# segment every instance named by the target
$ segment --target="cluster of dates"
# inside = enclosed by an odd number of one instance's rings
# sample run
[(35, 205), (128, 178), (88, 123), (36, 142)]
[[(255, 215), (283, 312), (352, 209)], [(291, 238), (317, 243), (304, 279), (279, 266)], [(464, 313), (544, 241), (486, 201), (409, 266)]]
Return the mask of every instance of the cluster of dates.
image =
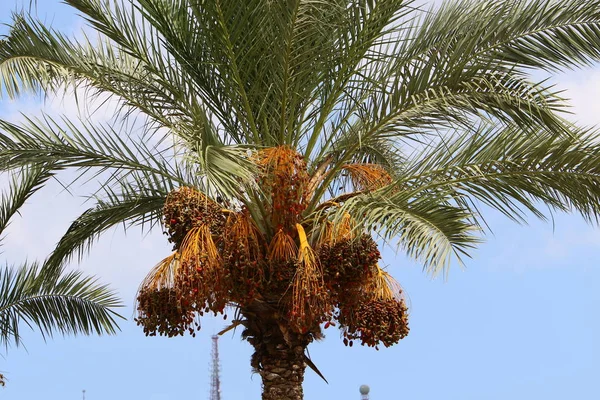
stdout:
[(224, 268), (226, 276), (224, 277), (230, 284), (230, 291), (232, 300), (239, 304), (249, 304), (258, 294), (264, 280), (265, 261), (259, 233), (253, 225), (247, 212), (244, 208), (240, 213), (230, 214), (225, 229), (223, 252)]
[(302, 156), (289, 147), (281, 146), (261, 151), (258, 163), (263, 168), (259, 183), (265, 192), (269, 193), (271, 221), (273, 227), (276, 231), (282, 229), (289, 233), (294, 229), (295, 224), (300, 222), (302, 213), (306, 207), (305, 193), (309, 177), (306, 164)]
[(189, 268), (184, 262), (178, 265), (178, 272), (172, 287), (142, 287), (138, 293), (137, 300), (137, 316), (135, 320), (138, 326), (142, 326), (147, 336), (154, 336), (158, 335), (172, 337), (188, 332), (195, 337), (195, 330), (200, 328), (199, 318), (206, 313), (223, 313), (227, 303), (227, 297), (217, 295), (202, 282), (202, 276), (195, 267)]
[(142, 326), (146, 336), (155, 336), (158, 334), (162, 336), (174, 337), (188, 332), (195, 337), (195, 328), (199, 328), (199, 324), (195, 319), (195, 314), (189, 303), (182, 302), (175, 290), (170, 288), (162, 288), (149, 290), (145, 289), (140, 290), (137, 300), (138, 304), (138, 315), (135, 321), (138, 326)]
[(320, 246), (318, 254), (323, 270), (325, 282), (329, 290), (342, 294), (348, 290), (363, 284), (376, 270), (376, 265), (381, 256), (376, 243), (371, 236), (365, 234), (354, 240), (348, 239), (340, 240), (332, 244), (325, 243)]
[(382, 343), (386, 348), (395, 344), (408, 335), (409, 331), (408, 322), (408, 310), (404, 300), (392, 298), (390, 299), (374, 299), (362, 302), (354, 308), (340, 310), (338, 318), (344, 330), (344, 344), (351, 344), (353, 340), (360, 340), (361, 344), (371, 347), (377, 347)]
[(168, 336), (180, 335), (187, 331), (193, 335), (194, 328), (198, 328), (197, 318), (207, 312), (223, 312), (228, 300), (227, 294), (230, 290), (230, 285), (215, 255), (222, 251), (222, 243), (215, 243), (212, 238), (224, 234), (226, 219), (219, 204), (205, 197), (193, 188), (183, 187), (170, 193), (163, 208), (163, 220), (169, 240), (174, 245), (175, 253), (161, 262), (149, 276), (138, 293), (136, 322), (143, 327), (146, 334), (153, 336), (157, 334)]
[(227, 304), (234, 303), (244, 308), (257, 300), (277, 309), (276, 314), (285, 321), (291, 333), (320, 335), (320, 324), (332, 325), (336, 319), (344, 336), (344, 342), (350, 345), (357, 340), (364, 345), (376, 347), (381, 344), (387, 347), (398, 342), (408, 334), (408, 316), (406, 304), (400, 296), (383, 296), (370, 294), (372, 287), (387, 288), (381, 293), (391, 293), (384, 280), (376, 280), (382, 274), (377, 264), (381, 257), (376, 241), (368, 234), (355, 235), (354, 224), (349, 215), (341, 233), (332, 231), (318, 239), (301, 224), (311, 187), (305, 160), (286, 146), (262, 151), (257, 161), (262, 173), (257, 182), (267, 195), (264, 207), (270, 219), (271, 228), (275, 233), (272, 238), (258, 229), (249, 210), (244, 207), (236, 212), (225, 209), (193, 188), (182, 187), (169, 194), (163, 209), (165, 231), (176, 252), (158, 265), (142, 285), (138, 295), (138, 323), (147, 335), (177, 336), (187, 332), (193, 335), (199, 327), (198, 318), (205, 313), (223, 313)]
[(174, 250), (180, 247), (186, 235), (192, 228), (206, 224), (214, 235), (221, 235), (226, 221), (220, 206), (216, 203), (201, 195), (195, 189), (187, 187), (182, 187), (170, 193), (163, 208), (163, 219), (166, 230), (165, 233), (168, 237), (169, 242), (174, 243)]

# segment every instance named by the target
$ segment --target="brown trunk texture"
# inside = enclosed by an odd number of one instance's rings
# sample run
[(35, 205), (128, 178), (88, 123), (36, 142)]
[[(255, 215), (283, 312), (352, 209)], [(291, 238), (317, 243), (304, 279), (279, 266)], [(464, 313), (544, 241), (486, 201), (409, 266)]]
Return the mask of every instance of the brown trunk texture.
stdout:
[(312, 340), (312, 336), (308, 334), (299, 334), (291, 332), (286, 325), (286, 321), (280, 319), (275, 307), (258, 301), (242, 311), (246, 318), (245, 329), (242, 335), (255, 349), (251, 359), (253, 370), (261, 375), (263, 386), (262, 400), (303, 400), (303, 391), (302, 386), (306, 367), (305, 358), (305, 350)]
[(284, 343), (270, 343), (264, 345), (262, 349), (258, 350), (256, 355), (260, 364), (259, 372), (262, 378), (263, 388), (262, 400), (303, 400), (303, 391), (302, 386), (306, 365), (304, 359), (304, 346), (298, 345), (291, 347)]

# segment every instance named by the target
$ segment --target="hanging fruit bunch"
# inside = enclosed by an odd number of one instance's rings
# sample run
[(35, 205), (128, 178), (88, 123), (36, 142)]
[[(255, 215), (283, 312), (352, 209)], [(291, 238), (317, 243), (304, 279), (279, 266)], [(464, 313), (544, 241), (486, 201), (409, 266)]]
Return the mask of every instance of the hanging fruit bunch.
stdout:
[(182, 187), (170, 193), (165, 202), (163, 209), (164, 223), (169, 242), (174, 243), (174, 250), (179, 248), (188, 232), (194, 227), (198, 227), (203, 225), (208, 226), (212, 234), (218, 235), (222, 233), (226, 219), (219, 204), (211, 200), (193, 188), (186, 187)]
[(252, 221), (248, 212), (245, 208), (242, 212), (230, 214), (226, 224), (224, 238), (225, 243), (224, 250), (224, 260), (227, 277), (231, 282), (231, 298), (238, 304), (249, 304), (255, 299), (264, 281), (264, 256), (263, 241), (261, 234)]
[[(226, 217), (219, 205), (193, 188), (183, 187), (170, 193), (166, 200), (163, 210), (166, 232), (176, 251), (156, 266), (143, 282), (138, 293), (137, 304), (138, 316), (136, 320), (148, 333), (171, 336), (175, 333), (180, 334), (186, 330), (193, 334), (194, 327), (199, 328), (198, 318), (207, 312), (219, 313), (223, 311), (229, 299), (231, 282), (224, 267), (220, 249), (223, 245), (222, 238), (226, 221)], [(182, 319), (178, 320), (171, 315), (178, 310), (182, 315)], [(164, 309), (156, 306), (157, 298), (165, 303)]]
[(322, 267), (316, 254), (309, 244), (303, 227), (297, 223), (297, 227), (300, 243), (297, 261), (297, 270), (292, 283), (292, 296), (291, 309), (289, 313), (289, 317), (292, 328), (301, 333), (306, 333), (328, 319), (333, 310), (330, 293), (326, 289), (323, 277)]
[(334, 243), (325, 243), (320, 246), (319, 251), (319, 257), (324, 267), (326, 281), (329, 289), (337, 293), (346, 290), (362, 285), (368, 277), (376, 271), (375, 267), (381, 256), (376, 243), (369, 235), (363, 234), (357, 239), (345, 238)]
[(179, 250), (181, 265), (174, 279), (174, 287), (181, 296), (192, 298), (195, 309), (200, 315), (204, 312), (222, 313), (229, 299), (231, 283), (224, 265), (217, 243), (218, 237), (212, 233), (207, 223), (191, 229), (187, 234)]
[(158, 335), (171, 337), (183, 334), (187, 331), (195, 337), (194, 328), (199, 328), (199, 321), (195, 319), (194, 300), (189, 296), (182, 296), (181, 292), (175, 289), (173, 283), (170, 279), (180, 267), (177, 253), (173, 253), (158, 264), (146, 280), (142, 284), (137, 296), (137, 316), (135, 320), (138, 326), (142, 326), (146, 336), (154, 336)]
[(261, 169), (259, 183), (262, 189), (267, 195), (269, 200), (267, 205), (271, 220), (271, 225), (276, 232), (282, 229), (289, 234), (294, 232), (297, 223), (301, 222), (302, 213), (306, 207), (306, 195), (309, 179), (306, 163), (301, 155), (287, 146), (282, 146), (264, 149), (259, 153), (257, 163)]
[[(356, 340), (367, 346), (392, 345), (408, 334), (407, 310), (399, 285), (376, 265), (381, 257), (376, 241), (368, 234), (360, 230), (350, 214), (346, 213), (338, 221), (325, 215), (320, 223), (305, 221), (303, 215), (315, 187), (302, 156), (289, 147), (281, 146), (258, 151), (254, 157), (258, 170), (256, 182), (261, 189), (260, 206), (253, 210), (248, 203), (235, 211), (226, 209), (194, 188), (184, 187), (175, 190), (168, 195), (163, 210), (164, 229), (176, 251), (157, 265), (143, 282), (138, 293), (136, 322), (143, 327), (147, 335), (177, 336), (187, 332), (193, 335), (200, 326), (199, 318), (206, 313), (223, 313), (228, 304), (236, 305), (244, 317), (263, 312), (263, 318), (308, 341), (320, 336), (322, 323), (326, 327), (339, 322), (346, 344)], [(352, 178), (354, 187), (364, 190), (372, 190), (390, 182), (382, 168), (366, 164), (345, 168)], [(326, 173), (322, 169), (314, 174), (320, 180)]]
[(351, 164), (344, 166), (344, 170), (349, 174), (352, 183), (355, 189), (360, 190), (375, 190), (391, 184), (393, 180), (384, 168), (376, 164), (368, 164), (363, 163), (359, 164)]
[(263, 150), (259, 154), (257, 163), (261, 169), (259, 184), (268, 197), (267, 208), (270, 215), (270, 224), (275, 232), (268, 245), (268, 287), (274, 289), (275, 293), (270, 293), (268, 297), (274, 297), (283, 307), (292, 329), (299, 333), (305, 334), (319, 329), (319, 324), (326, 319), (333, 309), (329, 294), (324, 285), (323, 271), (317, 255), (309, 243), (302, 222), (302, 212), (306, 209), (308, 187), (310, 179), (306, 163), (301, 155), (289, 147), (281, 146)]
[(268, 251), (267, 290), (273, 293), (284, 293), (289, 287), (296, 273), (297, 258), (298, 252), (298, 246), (292, 236), (284, 232), (283, 229), (279, 229), (270, 242)]
[(193, 335), (195, 335), (193, 326), (194, 322), (194, 312), (189, 306), (185, 307), (178, 300), (175, 290), (167, 288), (150, 290), (142, 289), (138, 296), (138, 316), (135, 322), (143, 327), (146, 336), (154, 336), (158, 333), (165, 336), (171, 337), (184, 334), (187, 330)]
[(340, 307), (337, 317), (343, 331), (344, 343), (351, 346), (354, 340), (360, 340), (361, 344), (377, 348), (381, 344), (387, 347), (397, 343), (409, 334), (408, 319), (408, 310), (400, 286), (390, 275), (378, 268), (378, 272), (367, 286), (365, 291), (356, 297), (361, 300), (344, 304)]

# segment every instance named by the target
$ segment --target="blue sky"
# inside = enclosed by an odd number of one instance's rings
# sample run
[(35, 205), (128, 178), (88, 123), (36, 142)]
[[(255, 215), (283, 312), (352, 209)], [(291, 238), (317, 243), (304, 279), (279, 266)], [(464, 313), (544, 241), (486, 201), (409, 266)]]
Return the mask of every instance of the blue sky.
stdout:
[[(558, 214), (553, 225), (531, 219), (529, 226), (518, 226), (491, 211), (488, 215), (493, 231), (463, 270), (454, 264), (447, 281), (429, 279), (416, 264), (387, 250), (383, 262), (404, 287), (411, 300), (410, 335), (393, 348), (377, 350), (362, 347), (344, 348), (337, 330), (330, 328), (324, 341), (311, 345), (310, 354), (329, 381), (329, 385), (307, 370), (305, 399), (359, 399), (358, 386), (369, 383), (372, 399), (549, 399), (599, 399), (600, 391), (597, 380), (600, 369), (600, 323), (597, 316), (600, 305), (600, 274), (599, 263), (600, 229), (588, 226), (578, 216)], [(197, 338), (146, 338), (132, 320), (134, 296), (138, 284), (152, 266), (170, 252), (170, 247), (161, 233), (117, 229), (104, 235), (79, 267), (94, 274), (117, 289), (127, 307), (122, 313), (129, 319), (121, 324), (122, 332), (112, 337), (57, 337), (46, 342), (35, 332), (25, 332), (25, 347), (11, 348), (0, 359), (0, 369), (9, 379), (6, 389), (0, 389), (0, 397), (13, 400), (43, 399), (48, 400), (80, 399), (85, 388), (87, 400), (162, 400), (187, 398), (206, 399), (209, 392), (210, 336), (226, 325), (221, 319), (207, 319)], [(2, 255), (9, 263), (45, 257), (72, 220), (87, 207), (83, 198), (71, 196), (54, 183), (34, 196), (11, 226)], [(251, 349), (237, 334), (227, 334), (220, 339), (223, 400), (260, 399), (260, 376), (251, 374), (249, 363)], [(600, 89), (600, 67), (557, 76), (554, 80), (575, 105), (573, 118), (587, 124), (600, 123), (598, 93)], [(38, 0), (39, 17), (66, 31), (77, 31), (83, 24), (69, 8), (55, 0)], [(0, 118), (17, 119), (19, 112), (34, 113), (42, 106), (32, 97), (15, 102), (2, 98), (0, 102)], [(55, 99), (46, 103), (46, 110), (74, 115), (77, 110), (71, 99)], [(0, 9), (0, 23), (9, 22), (11, 11), (24, 2), (4, 0)]]

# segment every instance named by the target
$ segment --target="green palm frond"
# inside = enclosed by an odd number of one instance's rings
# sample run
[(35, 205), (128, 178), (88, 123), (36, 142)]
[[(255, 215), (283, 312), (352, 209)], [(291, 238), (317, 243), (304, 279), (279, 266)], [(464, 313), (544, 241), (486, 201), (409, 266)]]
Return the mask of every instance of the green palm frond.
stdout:
[(63, 235), (46, 263), (50, 268), (60, 268), (75, 255), (80, 259), (99, 237), (102, 233), (111, 228), (119, 225), (128, 226), (140, 226), (151, 228), (160, 222), (163, 205), (168, 194), (174, 187), (160, 181), (147, 181), (143, 175), (136, 180), (134, 176), (130, 176), (128, 180), (121, 180), (117, 186), (105, 186), (96, 193), (96, 204), (81, 214), (71, 225)]
[(16, 268), (5, 267), (0, 270), (0, 344), (7, 346), (11, 344), (19, 345), (21, 341), (19, 326), (23, 324), (39, 329), (44, 337), (51, 336), (56, 333), (63, 334), (114, 334), (118, 328), (116, 319), (121, 317), (112, 309), (123, 306), (115, 295), (108, 287), (98, 284), (95, 279), (83, 276), (81, 272), (72, 272), (64, 274), (59, 270), (39, 266), (35, 264), (26, 264)]
[(559, 1), (537, 0), (530, 1), (522, 0), (496, 1), (488, 0), (445, 1), (441, 6), (432, 8), (427, 12), (406, 31), (406, 40), (399, 42), (397, 68), (406, 68), (412, 64), (421, 62), (433, 54), (446, 53), (456, 62), (471, 67), (481, 64), (490, 66), (492, 70), (503, 69), (509, 71), (515, 68), (540, 68), (553, 71), (588, 64), (599, 58), (600, 38), (600, 3), (596, 0), (571, 0)]
[(555, 113), (565, 109), (564, 102), (551, 88), (501, 70), (494, 70), (490, 64), (479, 64), (469, 67), (459, 63), (454, 64), (451, 55), (428, 58), (396, 72), (378, 72), (365, 82), (377, 81), (384, 87), (365, 90), (365, 95), (356, 99), (362, 104), (342, 111), (352, 113), (338, 118), (342, 123), (338, 124), (332, 132), (353, 130), (358, 132), (360, 140), (355, 144), (356, 149), (363, 139), (387, 137), (405, 140), (432, 129), (442, 129), (457, 125), (471, 126), (474, 120), (494, 118), (506, 122), (513, 122), (527, 126), (545, 126), (549, 129), (559, 131), (562, 127), (562, 119)]
[[(11, 344), (19, 345), (21, 341), (19, 326), (23, 324), (40, 331), (44, 337), (51, 336), (56, 333), (63, 334), (114, 334), (118, 328), (116, 319), (121, 317), (113, 309), (122, 306), (115, 293), (106, 286), (98, 284), (94, 278), (85, 276), (78, 272), (65, 273), (63, 268), (57, 268), (45, 263), (41, 267), (36, 264), (24, 264), (18, 267), (5, 267), (0, 270), (0, 343), (8, 347)], [(3, 193), (0, 199), (0, 234), (7, 227), (10, 218), (15, 215), (28, 198), (43, 186), (58, 168), (54, 164), (37, 164), (25, 166), (14, 174), (7, 192)]]
[(20, 171), (13, 173), (8, 192), (4, 192), (0, 197), (0, 236), (8, 226), (10, 220), (30, 197), (34, 193), (43, 186), (45, 182), (53, 176), (51, 169), (46, 166), (40, 165), (36, 165), (32, 167), (23, 167)]
[[(551, 2), (542, 0), (499, 3), (487, 0), (476, 9), (481, 29), (489, 33), (483, 37), (475, 55), (484, 59), (494, 59), (503, 64), (531, 68), (540, 68), (553, 71), (585, 65), (591, 65), (600, 55), (600, 23), (599, 0), (572, 0)], [(486, 26), (482, 25), (489, 22), (493, 23)], [(469, 18), (465, 14), (462, 18)], [(476, 32), (470, 31), (476, 36)]]
[(577, 211), (589, 221), (597, 222), (600, 215), (600, 145), (595, 131), (570, 127), (571, 136), (556, 136), (545, 131), (525, 132), (515, 126), (503, 128), (487, 125), (470, 134), (462, 134), (441, 142), (437, 145), (412, 159), (405, 176), (399, 183), (401, 188), (417, 197), (438, 190), (455, 192), (453, 197), (465, 207), (470, 207), (465, 198), (479, 201), (500, 211), (511, 219), (524, 222), (526, 210), (543, 219), (542, 208), (549, 207), (562, 211)]
[[(344, 24), (331, 35), (334, 47), (321, 54), (332, 54), (333, 62), (325, 72), (324, 78), (314, 92), (314, 98), (304, 110), (305, 119), (303, 123), (309, 126), (306, 141), (305, 156), (310, 156), (314, 149), (323, 138), (323, 134), (332, 119), (338, 119), (343, 126), (362, 104), (361, 99), (365, 99), (373, 89), (377, 91), (380, 83), (372, 79), (373, 73), (386, 65), (390, 53), (390, 44), (399, 37), (404, 25), (401, 21), (407, 17), (412, 10), (411, 1), (393, 0), (359, 1), (345, 1)], [(305, 137), (301, 134), (293, 143), (298, 146)]]
[[(193, 114), (199, 111), (197, 104), (191, 104), (190, 99), (181, 95), (188, 90), (181, 81), (181, 75), (167, 68), (158, 69), (154, 59), (139, 59), (124, 51), (114, 48), (110, 42), (100, 37), (95, 44), (86, 36), (78, 42), (68, 39), (63, 35), (26, 16), (18, 15), (8, 36), (0, 44), (0, 87), (4, 88), (9, 96), (13, 97), (24, 91), (41, 89), (47, 92), (54, 92), (58, 90), (74, 90), (80, 87), (87, 89), (87, 95), (113, 94), (123, 101), (125, 105), (144, 113), (159, 125), (172, 128), (181, 120), (193, 121)], [(124, 110), (130, 113), (130, 108)]]
[(0, 164), (7, 168), (40, 163), (54, 163), (55, 168), (73, 167), (86, 169), (97, 168), (102, 171), (118, 169), (122, 171), (140, 171), (182, 183), (189, 181), (190, 177), (185, 175), (177, 166), (170, 162), (169, 147), (162, 149), (147, 144), (142, 140), (131, 137), (124, 138), (116, 133), (115, 126), (106, 124), (88, 124), (83, 121), (79, 124), (66, 118), (61, 123), (46, 115), (43, 120), (26, 118), (26, 122), (20, 126), (0, 120)]
[(473, 214), (459, 206), (450, 205), (451, 193), (433, 192), (426, 196), (413, 197), (401, 192), (394, 193), (389, 187), (372, 193), (358, 194), (347, 200), (342, 205), (331, 210), (316, 211), (314, 218), (318, 221), (327, 218), (335, 222), (340, 221), (348, 214), (355, 217), (357, 229), (378, 233), (386, 243), (397, 241), (397, 246), (409, 256), (423, 264), (425, 270), (433, 276), (448, 270), (453, 258), (461, 263), (461, 257), (469, 254), (469, 252), (480, 241), (476, 235), (481, 231), (473, 219)]

